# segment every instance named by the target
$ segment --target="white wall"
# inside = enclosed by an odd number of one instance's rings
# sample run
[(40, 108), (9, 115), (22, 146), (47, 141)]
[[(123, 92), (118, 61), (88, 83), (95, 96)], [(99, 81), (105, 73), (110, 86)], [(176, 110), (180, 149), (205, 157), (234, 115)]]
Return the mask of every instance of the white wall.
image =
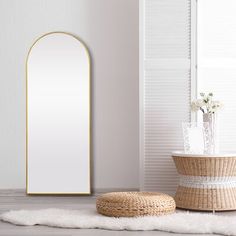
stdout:
[(109, 188), (138, 188), (138, 167), (139, 163), (138, 150), (138, 0), (13, 0), (0, 0), (0, 115), (0, 188), (25, 188), (25, 60), (28, 49), (36, 38), (49, 31), (67, 31), (80, 37), (87, 45), (91, 53), (93, 69), (92, 74), (93, 128), (93, 161), (94, 165), (93, 176), (93, 186), (98, 189)]

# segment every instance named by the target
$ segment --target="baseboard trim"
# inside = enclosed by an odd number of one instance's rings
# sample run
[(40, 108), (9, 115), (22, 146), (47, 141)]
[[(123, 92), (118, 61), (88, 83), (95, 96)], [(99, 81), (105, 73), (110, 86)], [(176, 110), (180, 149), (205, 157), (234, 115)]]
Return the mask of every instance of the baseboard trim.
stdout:
[(0, 189), (0, 197), (13, 196), (25, 196), (26, 194), (26, 190), (24, 189)]
[(92, 193), (96, 196), (96, 195), (103, 194), (109, 192), (126, 192), (139, 191), (139, 189), (137, 188), (95, 188), (97, 189), (93, 189)]
[[(95, 196), (108, 192), (119, 192), (123, 191), (127, 192), (132, 191), (139, 191), (139, 189), (135, 188), (96, 188), (92, 189), (92, 195)], [(26, 190), (24, 189), (0, 189), (0, 197), (13, 196), (11, 197), (20, 196), (26, 196)], [(41, 195), (39, 196), (43, 196), (45, 195)], [(68, 196), (70, 196), (69, 194)]]

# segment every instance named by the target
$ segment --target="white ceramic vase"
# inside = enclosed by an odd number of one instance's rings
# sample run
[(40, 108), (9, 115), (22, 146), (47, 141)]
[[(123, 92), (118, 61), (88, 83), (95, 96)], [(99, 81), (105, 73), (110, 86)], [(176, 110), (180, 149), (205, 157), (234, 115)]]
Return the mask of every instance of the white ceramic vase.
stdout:
[(210, 135), (210, 141), (209, 150), (206, 151), (210, 154), (215, 154), (219, 153), (219, 132), (218, 121), (218, 117), (217, 113), (204, 113), (203, 116), (203, 122), (207, 122), (209, 123)]

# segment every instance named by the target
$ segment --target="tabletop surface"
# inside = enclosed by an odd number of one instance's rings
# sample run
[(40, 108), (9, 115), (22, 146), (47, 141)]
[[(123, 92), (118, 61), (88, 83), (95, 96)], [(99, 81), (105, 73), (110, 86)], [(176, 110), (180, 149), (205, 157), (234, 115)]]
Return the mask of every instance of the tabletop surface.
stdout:
[(230, 153), (225, 152), (213, 154), (198, 154), (190, 153), (186, 153), (183, 151), (174, 151), (173, 153), (172, 151), (172, 156), (189, 157), (236, 157), (236, 152), (234, 153), (230, 152), (232, 153), (228, 152)]

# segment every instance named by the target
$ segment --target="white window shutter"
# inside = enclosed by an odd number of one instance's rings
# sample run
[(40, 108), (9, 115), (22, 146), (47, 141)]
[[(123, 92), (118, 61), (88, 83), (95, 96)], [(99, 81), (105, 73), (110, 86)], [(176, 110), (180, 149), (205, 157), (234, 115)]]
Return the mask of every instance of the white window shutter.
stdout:
[(182, 122), (190, 121), (191, 80), (191, 5), (190, 0), (140, 0), (140, 189), (147, 191), (162, 191), (172, 194), (176, 188), (178, 179), (175, 167), (171, 157), (171, 152), (175, 150), (179, 150), (183, 149), (182, 128)]

